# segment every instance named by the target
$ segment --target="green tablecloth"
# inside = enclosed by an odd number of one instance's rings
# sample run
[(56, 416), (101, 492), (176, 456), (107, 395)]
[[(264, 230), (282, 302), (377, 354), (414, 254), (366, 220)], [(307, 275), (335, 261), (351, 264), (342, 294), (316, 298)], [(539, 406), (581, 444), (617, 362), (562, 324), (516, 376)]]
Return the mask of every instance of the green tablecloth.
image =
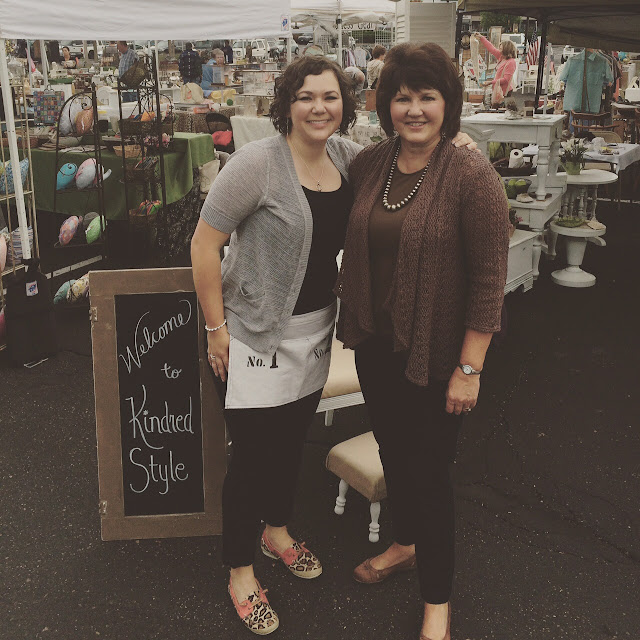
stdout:
[[(190, 191), (193, 185), (193, 169), (198, 167), (214, 159), (215, 153), (212, 137), (208, 134), (174, 133), (172, 149), (164, 154), (167, 205), (180, 200)], [(37, 210), (54, 211), (53, 201), (57, 169), (55, 165), (55, 151), (36, 149), (31, 150), (36, 204)], [(123, 168), (122, 159), (110, 151), (102, 150), (102, 162), (107, 172), (110, 168), (113, 173), (104, 181), (105, 213), (107, 219), (123, 219), (127, 217), (123, 179)], [(70, 215), (83, 215), (88, 212), (97, 210), (98, 198), (96, 191), (58, 192), (55, 211)], [(59, 165), (69, 162), (80, 164), (90, 156), (85, 153), (70, 153), (59, 153)], [(129, 188), (130, 206), (135, 208), (143, 197), (140, 189)]]

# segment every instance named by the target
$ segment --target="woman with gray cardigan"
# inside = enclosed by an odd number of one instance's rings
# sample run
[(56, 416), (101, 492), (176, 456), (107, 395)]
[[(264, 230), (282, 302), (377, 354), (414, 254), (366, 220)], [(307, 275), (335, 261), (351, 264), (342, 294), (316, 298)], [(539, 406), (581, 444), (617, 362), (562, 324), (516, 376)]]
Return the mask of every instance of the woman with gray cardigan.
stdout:
[[(304, 57), (287, 67), (277, 86), (270, 116), (281, 135), (249, 143), (232, 155), (210, 190), (192, 241), (192, 261), (195, 286), (207, 322), (209, 363), (223, 388), (226, 424), (232, 439), (232, 455), (223, 489), (223, 560), (230, 568), (229, 592), (238, 614), (249, 630), (262, 636), (276, 630), (279, 620), (254, 574), (253, 559), (262, 521), (266, 523), (260, 540), (263, 554), (282, 561), (295, 577), (311, 579), (323, 573), (321, 563), (313, 553), (289, 534), (287, 527), (291, 514), (305, 435), (315, 413), (328, 372), (336, 308), (333, 288), (337, 274), (336, 257), (342, 246), (353, 195), (347, 180), (349, 165), (362, 147), (332, 134), (339, 129), (343, 134), (355, 119), (356, 104), (350, 82), (336, 64), (320, 57)], [(229, 250), (221, 264), (220, 251), (229, 240)]]

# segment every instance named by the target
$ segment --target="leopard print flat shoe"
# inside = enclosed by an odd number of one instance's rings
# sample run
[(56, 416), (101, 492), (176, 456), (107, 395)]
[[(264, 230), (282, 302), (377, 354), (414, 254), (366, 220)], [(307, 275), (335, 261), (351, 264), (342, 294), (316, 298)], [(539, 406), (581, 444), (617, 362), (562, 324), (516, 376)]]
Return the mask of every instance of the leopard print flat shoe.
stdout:
[(228, 587), (228, 590), (238, 615), (246, 627), (252, 632), (258, 635), (267, 635), (275, 631), (279, 626), (279, 619), (276, 613), (270, 605), (265, 594), (267, 590), (263, 590), (258, 581), (258, 590), (250, 594), (247, 599), (239, 603), (235, 595), (232, 584), (230, 579)]
[(305, 579), (312, 579), (322, 575), (322, 566), (318, 558), (304, 546), (305, 543), (294, 542), (293, 545), (281, 553), (272, 545), (265, 532), (263, 532), (261, 540), (261, 549), (264, 555), (273, 559), (281, 560), (295, 576)]

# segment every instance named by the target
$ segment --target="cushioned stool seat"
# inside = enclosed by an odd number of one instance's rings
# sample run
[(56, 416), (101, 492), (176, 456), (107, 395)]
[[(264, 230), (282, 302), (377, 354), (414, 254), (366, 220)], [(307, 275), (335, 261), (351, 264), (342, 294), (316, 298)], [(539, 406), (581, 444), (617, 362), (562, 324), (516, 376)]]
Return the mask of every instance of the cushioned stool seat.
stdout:
[(369, 540), (376, 543), (379, 539), (379, 526), (378, 521), (380, 510), (380, 501), (386, 497), (386, 487), (383, 470), (378, 451), (378, 445), (372, 432), (367, 432), (338, 444), (331, 449), (326, 460), (326, 468), (340, 478), (339, 491), (334, 511), (340, 516), (344, 511), (347, 489), (351, 486), (370, 501), (371, 522), (369, 526)]
[(333, 419), (333, 413), (335, 409), (362, 404), (365, 402), (362, 395), (355, 365), (355, 357), (352, 349), (344, 349), (342, 343), (333, 337), (330, 368), (327, 381), (324, 387), (318, 407), (316, 412), (326, 412), (325, 419), (325, 426), (331, 426)]

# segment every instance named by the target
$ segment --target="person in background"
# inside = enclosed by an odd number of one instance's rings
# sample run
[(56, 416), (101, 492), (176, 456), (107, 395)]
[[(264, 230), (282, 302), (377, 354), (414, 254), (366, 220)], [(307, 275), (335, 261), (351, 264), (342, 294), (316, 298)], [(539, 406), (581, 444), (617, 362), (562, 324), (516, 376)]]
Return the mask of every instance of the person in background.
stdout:
[(245, 48), (245, 58), (247, 62), (252, 62), (253, 60), (253, 51), (250, 40), (248, 41)]
[(70, 49), (66, 46), (62, 46), (62, 53), (63, 57), (62, 64), (65, 68), (75, 68), (77, 63), (76, 60), (71, 58)]
[(368, 87), (371, 89), (376, 89), (378, 78), (384, 64), (384, 60), (386, 53), (386, 48), (380, 45), (376, 45), (372, 52), (372, 58), (367, 65), (367, 73)]
[[(473, 34), (498, 61), (495, 70), (494, 78), (483, 83), (483, 86), (492, 86), (492, 106), (499, 106), (510, 93), (515, 83), (514, 75), (517, 69), (517, 50), (515, 44), (510, 40), (502, 40), (498, 49), (485, 37), (478, 33)], [(495, 84), (499, 84), (498, 88)]]
[(51, 40), (46, 42), (47, 55), (48, 63), (51, 64), (54, 62), (60, 64), (62, 60), (60, 51), (59, 40)]
[(191, 42), (187, 42), (184, 49), (179, 58), (179, 71), (185, 84), (189, 82), (194, 82), (199, 83), (202, 73), (202, 61), (199, 54), (194, 50)]
[(211, 59), (207, 63), (214, 64), (218, 66), (224, 66), (226, 57), (224, 52), (225, 51), (217, 48), (211, 51)]
[(232, 64), (233, 62), (233, 50), (232, 48), (229, 40), (225, 40), (224, 42), (224, 46), (222, 50), (224, 53), (225, 59), (225, 63), (228, 64)]
[(120, 57), (118, 69), (118, 74), (120, 78), (138, 59), (136, 52), (128, 46), (127, 41), (118, 41), (117, 47)]
[(449, 466), (455, 457), (457, 437), (464, 416), (476, 406), (484, 360), (493, 333), (500, 329), (508, 253), (508, 205), (499, 176), (484, 155), (450, 144), (460, 126), (462, 88), (449, 55), (437, 44), (422, 45), (400, 44), (389, 51), (376, 88), (377, 113), (388, 140), (366, 147), (352, 163), (349, 173), (354, 195), (339, 278), (334, 290), (341, 300), (337, 336), (347, 348), (354, 348), (357, 372), (384, 470), (395, 541), (384, 553), (364, 561), (354, 571), (354, 580), (366, 584), (379, 583), (395, 572), (417, 568), (424, 613), (420, 640), (449, 640), (454, 559), (454, 501)]
[(365, 78), (364, 74), (358, 67), (352, 66), (344, 68), (344, 72), (351, 78), (356, 95), (364, 88)]

